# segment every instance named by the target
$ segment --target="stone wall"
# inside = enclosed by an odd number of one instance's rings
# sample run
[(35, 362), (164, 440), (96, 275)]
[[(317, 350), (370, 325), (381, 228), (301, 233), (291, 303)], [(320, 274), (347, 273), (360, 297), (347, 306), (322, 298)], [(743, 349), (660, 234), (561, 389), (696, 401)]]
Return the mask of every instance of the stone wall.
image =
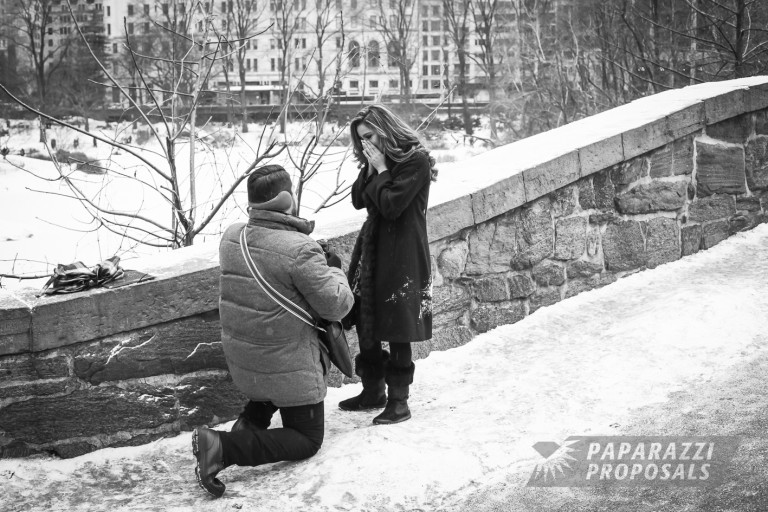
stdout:
[[(428, 216), (434, 272), (434, 338), (415, 346), (416, 357), (465, 343), (478, 333), (521, 319), (541, 308), (586, 290), (605, 285), (625, 276), (711, 247), (731, 235), (768, 219), (768, 79), (755, 78), (688, 88), (654, 96), (490, 152), (469, 161), (466, 168), (483, 168), (483, 173), (442, 175), (439, 180), (467, 180), (467, 187), (449, 187), (448, 196), (436, 186)], [(8, 458), (46, 450), (67, 458), (103, 447), (139, 444), (194, 428), (235, 418), (245, 400), (231, 384), (221, 348), (217, 307), (219, 273), (215, 249), (189, 248), (164, 256), (145, 267), (153, 280), (114, 289), (101, 289), (71, 296), (36, 298), (31, 290), (12, 294), (0, 289), (0, 456)], [(340, 231), (329, 242), (347, 260), (356, 234)], [(334, 386), (343, 381), (336, 370), (329, 378)]]

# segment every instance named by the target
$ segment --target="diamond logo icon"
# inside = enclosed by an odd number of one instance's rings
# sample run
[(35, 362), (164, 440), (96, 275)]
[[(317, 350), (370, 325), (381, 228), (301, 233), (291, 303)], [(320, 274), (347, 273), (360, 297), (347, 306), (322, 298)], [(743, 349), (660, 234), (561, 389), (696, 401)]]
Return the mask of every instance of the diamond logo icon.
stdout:
[(556, 452), (560, 447), (560, 445), (554, 442), (538, 442), (533, 445), (533, 447), (540, 455), (546, 459)]

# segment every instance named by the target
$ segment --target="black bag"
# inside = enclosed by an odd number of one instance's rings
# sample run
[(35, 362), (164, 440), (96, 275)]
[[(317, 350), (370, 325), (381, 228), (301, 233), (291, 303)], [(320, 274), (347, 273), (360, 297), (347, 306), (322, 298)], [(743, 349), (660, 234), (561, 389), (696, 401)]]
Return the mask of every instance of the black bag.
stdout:
[(318, 322), (320, 328), (319, 332), (321, 343), (321, 348), (326, 350), (331, 363), (335, 365), (342, 373), (348, 377), (354, 377), (354, 370), (352, 358), (344, 329), (340, 321), (323, 321)]

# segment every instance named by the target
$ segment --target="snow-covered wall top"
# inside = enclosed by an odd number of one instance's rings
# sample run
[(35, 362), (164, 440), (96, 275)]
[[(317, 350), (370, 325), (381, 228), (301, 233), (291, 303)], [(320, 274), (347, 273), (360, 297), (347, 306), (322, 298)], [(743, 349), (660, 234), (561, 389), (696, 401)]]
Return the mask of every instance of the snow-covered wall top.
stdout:
[[(431, 194), (429, 217), (429, 238), (434, 242), (451, 236), (468, 227), (484, 222), (592, 174), (660, 147), (710, 125), (745, 113), (768, 108), (768, 77), (755, 77), (731, 81), (702, 84), (655, 95), (485, 153), (441, 175)], [(34, 353), (217, 310), (218, 304), (218, 257), (214, 244), (183, 249), (133, 263), (132, 268), (152, 274), (153, 280), (114, 289), (101, 289), (73, 295), (36, 298), (33, 290), (10, 293), (0, 289), (0, 355)], [(350, 250), (355, 230), (363, 220), (356, 216), (345, 221), (320, 224), (315, 236), (329, 239), (343, 252)]]

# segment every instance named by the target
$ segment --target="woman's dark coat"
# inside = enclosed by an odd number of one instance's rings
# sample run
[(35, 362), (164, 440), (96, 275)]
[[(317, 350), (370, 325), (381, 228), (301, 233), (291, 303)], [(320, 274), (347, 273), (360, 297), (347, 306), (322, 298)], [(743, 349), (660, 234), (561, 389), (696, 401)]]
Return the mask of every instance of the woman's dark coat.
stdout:
[[(407, 160), (398, 164), (387, 158), (388, 170), (365, 180), (366, 169), (362, 169), (352, 188), (352, 202), (356, 209), (368, 208), (369, 222), (375, 218), (375, 230), (372, 237), (373, 248), (362, 247), (362, 269), (366, 267), (366, 253), (376, 256), (368, 259), (373, 261), (373, 292), (370, 296), (369, 314), (365, 314), (365, 289), (359, 290), (363, 300), (363, 309), (358, 322), (371, 322), (369, 315), (374, 315), (370, 331), (372, 340), (394, 342), (410, 342), (428, 340), (432, 335), (432, 292), (431, 263), (426, 224), (426, 215), (431, 177), (431, 168), (428, 155), (422, 151), (417, 151)], [(358, 323), (358, 334), (362, 329)]]

